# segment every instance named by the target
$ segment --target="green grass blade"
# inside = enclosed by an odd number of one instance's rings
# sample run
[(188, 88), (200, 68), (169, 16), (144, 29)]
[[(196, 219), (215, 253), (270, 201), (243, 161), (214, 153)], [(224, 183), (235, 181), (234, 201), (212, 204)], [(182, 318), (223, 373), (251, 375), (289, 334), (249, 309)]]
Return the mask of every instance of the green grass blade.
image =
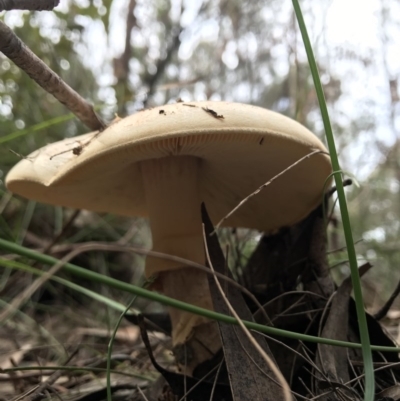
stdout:
[[(128, 315), (134, 313), (138, 313), (131, 311), (126, 311), (126, 306), (120, 303), (93, 291), (67, 280), (57, 276), (52, 276), (50, 279), (59, 283), (92, 299), (104, 304), (113, 309), (117, 311)], [(16, 269), (27, 272), (33, 274), (37, 276), (43, 276), (47, 271), (40, 270), (19, 262), (0, 258), (0, 267), (1, 265), (10, 269)]]
[(335, 143), (325, 99), (323, 90), (311, 44), (298, 0), (292, 0), (295, 12), (302, 36), (320, 107), (333, 169), (335, 173), (334, 177), (338, 196), (348, 255), (355, 298), (362, 350), (365, 373), (365, 388), (364, 401), (374, 401), (375, 385), (372, 354), (364, 305), (356, 255), (349, 216), (344, 189), (342, 181), (342, 176)]
[(73, 113), (61, 116), (60, 116), (37, 124), (31, 127), (16, 131), (2, 137), (0, 137), (0, 144), (4, 144), (4, 143), (12, 141), (28, 134), (42, 130), (54, 125), (73, 119), (75, 117)]
[(112, 351), (116, 334), (124, 317), (132, 306), (135, 301), (137, 298), (137, 296), (134, 296), (125, 309), (121, 314), (115, 326), (108, 345), (107, 356), (107, 365), (106, 367), (107, 371), (106, 375), (107, 395), (107, 401), (112, 401), (111, 380), (111, 361)]
[(17, 235), (16, 243), (20, 244), (21, 245), (23, 241), (30, 224), (36, 207), (36, 201), (29, 200), (27, 203), (24, 215), (21, 223), (21, 227), (19, 228), (19, 232)]
[[(107, 285), (125, 292), (129, 293), (154, 301), (159, 302), (165, 305), (229, 324), (237, 325), (239, 323), (235, 319), (229, 316), (181, 302), (175, 299), (147, 290), (143, 288), (108, 277), (70, 263), (65, 263), (63, 269), (74, 275)], [(247, 328), (269, 334), (299, 340), (336, 346), (354, 348), (361, 348), (361, 344), (335, 340), (297, 333), (255, 323), (248, 321), (242, 321)], [(59, 260), (50, 256), (28, 249), (0, 238), (0, 249), (32, 259), (47, 265), (53, 265), (59, 262)], [(373, 351), (389, 352), (400, 352), (400, 348), (384, 346), (372, 346)]]

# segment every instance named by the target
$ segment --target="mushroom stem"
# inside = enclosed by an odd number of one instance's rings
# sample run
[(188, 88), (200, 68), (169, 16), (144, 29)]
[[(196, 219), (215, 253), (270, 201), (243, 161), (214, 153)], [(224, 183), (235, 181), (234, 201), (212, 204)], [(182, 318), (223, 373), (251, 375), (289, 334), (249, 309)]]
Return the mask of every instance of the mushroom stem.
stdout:
[[(177, 156), (141, 161), (141, 168), (153, 242), (153, 249), (167, 254), (179, 256), (204, 265), (205, 258), (202, 237), (200, 210), (200, 200), (198, 186), (198, 173), (201, 161), (197, 158), (188, 156)], [(183, 267), (180, 263), (162, 259), (149, 258), (146, 264), (146, 275), (150, 276), (161, 271), (167, 271)]]
[[(176, 156), (149, 160), (140, 162), (153, 240), (153, 249), (160, 252), (181, 257), (200, 264), (205, 264), (204, 246), (202, 236), (198, 174), (201, 162), (199, 158), (188, 156)], [(178, 364), (185, 368), (186, 374), (192, 374), (194, 368), (202, 362), (212, 358), (221, 346), (217, 324), (205, 318), (171, 308), (169, 309), (172, 325), (172, 340)], [(212, 302), (209, 290), (207, 274), (197, 269), (183, 265), (177, 262), (149, 257), (146, 262), (146, 275), (150, 276), (159, 272), (157, 285), (165, 295), (207, 309), (212, 309)]]

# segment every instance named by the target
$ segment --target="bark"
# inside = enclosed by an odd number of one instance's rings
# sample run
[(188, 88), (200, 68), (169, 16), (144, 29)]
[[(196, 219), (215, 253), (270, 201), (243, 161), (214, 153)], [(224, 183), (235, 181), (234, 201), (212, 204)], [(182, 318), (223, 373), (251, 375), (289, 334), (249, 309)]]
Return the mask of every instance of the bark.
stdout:
[(178, 50), (181, 42), (180, 39), (180, 35), (183, 29), (179, 28), (176, 31), (171, 40), (171, 42), (167, 49), (167, 53), (165, 58), (161, 58), (158, 60), (156, 72), (154, 75), (148, 75), (145, 81), (148, 87), (147, 97), (144, 103), (145, 107), (149, 99), (154, 93), (156, 89), (156, 85), (158, 81), (163, 75), (167, 66), (168, 66), (174, 56)]
[(114, 59), (114, 74), (117, 79), (122, 82), (126, 85), (128, 80), (129, 72), (129, 62), (131, 58), (132, 51), (132, 47), (130, 43), (131, 34), (133, 29), (136, 25), (136, 18), (134, 12), (136, 5), (136, 0), (130, 0), (127, 13), (126, 26), (125, 42), (125, 46), (124, 51), (119, 58)]

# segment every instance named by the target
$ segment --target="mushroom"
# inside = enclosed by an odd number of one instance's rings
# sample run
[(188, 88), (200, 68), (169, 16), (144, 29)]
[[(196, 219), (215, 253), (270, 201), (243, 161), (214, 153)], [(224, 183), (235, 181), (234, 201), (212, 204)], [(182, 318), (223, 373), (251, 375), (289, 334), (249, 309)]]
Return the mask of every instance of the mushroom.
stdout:
[[(36, 151), (18, 163), (8, 174), (6, 184), (9, 190), (24, 197), (46, 203), (128, 216), (149, 216), (154, 250), (204, 264), (205, 260), (199, 204), (204, 201), (212, 220), (218, 221), (258, 187), (312, 151), (319, 150), (323, 152), (306, 159), (275, 180), (264, 190), (253, 197), (223, 222), (225, 226), (254, 228), (266, 232), (272, 232), (284, 226), (291, 226), (305, 217), (321, 202), (325, 183), (331, 172), (331, 165), (324, 146), (316, 136), (297, 122), (280, 114), (258, 107), (236, 103), (209, 101), (171, 104), (138, 112), (113, 124), (101, 133), (92, 133), (50, 144)], [(202, 362), (211, 358), (221, 348), (217, 324), (204, 318), (170, 308), (174, 351), (185, 350), (178, 360), (189, 375)], [(145, 272), (148, 277), (157, 274), (157, 289), (167, 295), (203, 308), (213, 309), (206, 273), (173, 261), (147, 257)]]

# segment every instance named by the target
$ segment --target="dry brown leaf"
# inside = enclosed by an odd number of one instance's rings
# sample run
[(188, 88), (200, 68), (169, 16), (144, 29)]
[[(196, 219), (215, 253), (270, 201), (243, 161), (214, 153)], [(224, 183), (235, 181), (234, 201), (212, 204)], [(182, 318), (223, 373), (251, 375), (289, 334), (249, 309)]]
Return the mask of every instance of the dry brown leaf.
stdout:
[(396, 401), (400, 400), (400, 386), (398, 383), (397, 385), (387, 388), (379, 393), (376, 394), (376, 400), (378, 400), (382, 398), (390, 398)]

